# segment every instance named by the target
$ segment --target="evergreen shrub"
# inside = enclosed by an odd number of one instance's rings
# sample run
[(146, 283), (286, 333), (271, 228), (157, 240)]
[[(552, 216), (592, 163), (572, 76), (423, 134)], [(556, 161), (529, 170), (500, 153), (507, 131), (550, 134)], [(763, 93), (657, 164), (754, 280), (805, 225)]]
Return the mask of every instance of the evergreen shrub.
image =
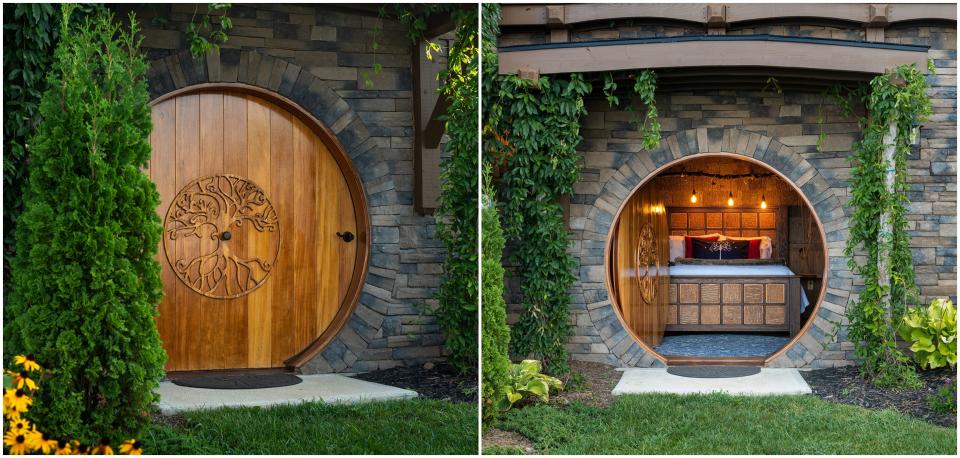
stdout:
[[(156, 213), (160, 195), (143, 170), (150, 157), (151, 116), (145, 73), (147, 66), (138, 48), (137, 25), (132, 15), (128, 29), (120, 27), (108, 12), (101, 12), (73, 28), (64, 19), (53, 65), (40, 106), (41, 124), (30, 142), (28, 178), (23, 195), (24, 211), (17, 226), (17, 251), (13, 261), (8, 320), (4, 330), (8, 340), (7, 354), (26, 353), (48, 370), (30, 413), (33, 421), (54, 437), (70, 437), (85, 443), (119, 441), (138, 436), (149, 421), (149, 410), (156, 400), (155, 390), (162, 375), (165, 356), (154, 321), (162, 294), (159, 262), (155, 259), (162, 226)], [(73, 6), (64, 5), (62, 17), (70, 18)]]

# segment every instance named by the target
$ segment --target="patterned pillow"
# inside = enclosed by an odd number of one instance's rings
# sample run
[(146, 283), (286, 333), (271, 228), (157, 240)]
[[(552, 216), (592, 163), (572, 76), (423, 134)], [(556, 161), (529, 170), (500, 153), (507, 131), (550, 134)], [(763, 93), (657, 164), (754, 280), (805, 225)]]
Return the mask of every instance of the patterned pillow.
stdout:
[(693, 239), (693, 258), (702, 259), (747, 259), (747, 254), (749, 247), (749, 241), (734, 241), (730, 240), (718, 241), (709, 241)]

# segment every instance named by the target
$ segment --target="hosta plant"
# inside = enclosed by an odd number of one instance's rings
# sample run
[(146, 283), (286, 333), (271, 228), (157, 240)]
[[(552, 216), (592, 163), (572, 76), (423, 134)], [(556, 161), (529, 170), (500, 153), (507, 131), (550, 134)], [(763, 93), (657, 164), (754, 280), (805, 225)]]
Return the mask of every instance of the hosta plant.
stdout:
[(899, 330), (901, 337), (906, 341), (911, 344), (910, 349), (914, 354), (915, 359), (921, 367), (931, 369), (947, 366), (955, 366), (957, 359), (957, 310), (953, 302), (948, 299), (935, 299), (927, 308), (920, 307), (911, 309), (904, 315)]
[(563, 388), (563, 383), (557, 378), (541, 373), (541, 363), (537, 360), (524, 360), (519, 363), (511, 364), (508, 374), (507, 384), (504, 388), (504, 396), (499, 400), (498, 407), (502, 412), (508, 410), (523, 399), (537, 400), (547, 402), (551, 389), (557, 391)]

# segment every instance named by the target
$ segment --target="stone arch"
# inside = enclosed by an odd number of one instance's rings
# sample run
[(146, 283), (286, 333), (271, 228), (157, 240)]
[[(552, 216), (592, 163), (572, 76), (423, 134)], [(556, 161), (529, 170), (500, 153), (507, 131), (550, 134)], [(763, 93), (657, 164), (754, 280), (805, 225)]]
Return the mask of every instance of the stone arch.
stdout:
[[(221, 49), (208, 53), (204, 59), (194, 59), (188, 50), (150, 61), (146, 76), (151, 101), (171, 92), (190, 86), (212, 83), (242, 83), (279, 94), (294, 103), (320, 121), (336, 138), (349, 158), (362, 184), (369, 211), (373, 210), (375, 201), (397, 202), (396, 189), (376, 189), (388, 171), (376, 166), (378, 142), (370, 134), (364, 122), (347, 102), (325, 82), (295, 63), (253, 50)], [(337, 335), (311, 359), (299, 368), (303, 373), (338, 372), (351, 368), (373, 348), (372, 341), (384, 335), (382, 329), (390, 304), (389, 298), (370, 295), (369, 290), (382, 291), (365, 273), (361, 286), (359, 299), (353, 312)], [(370, 221), (371, 237), (371, 255), (364, 273), (372, 266), (375, 253), (381, 252), (380, 229), (376, 221)], [(377, 269), (378, 276), (394, 281), (398, 272), (387, 269)]]
[[(838, 340), (850, 295), (853, 276), (847, 266), (843, 251), (848, 234), (848, 222), (839, 196), (817, 169), (794, 149), (772, 138), (756, 132), (726, 127), (708, 128), (702, 127), (677, 132), (661, 139), (660, 147), (648, 152), (637, 152), (603, 182), (595, 201), (587, 213), (583, 239), (606, 241), (618, 210), (643, 180), (678, 160), (706, 153), (724, 153), (751, 158), (770, 167), (795, 185), (810, 203), (823, 228), (828, 259), (824, 292), (816, 313), (795, 341), (766, 362), (769, 367), (800, 367), (808, 365), (830, 345)], [(606, 274), (602, 256), (581, 256), (580, 282), (586, 302), (590, 320), (597, 331), (599, 339), (608, 349), (608, 362), (633, 367), (652, 367), (663, 366), (662, 360), (635, 340), (625, 328), (614, 310), (604, 278)]]

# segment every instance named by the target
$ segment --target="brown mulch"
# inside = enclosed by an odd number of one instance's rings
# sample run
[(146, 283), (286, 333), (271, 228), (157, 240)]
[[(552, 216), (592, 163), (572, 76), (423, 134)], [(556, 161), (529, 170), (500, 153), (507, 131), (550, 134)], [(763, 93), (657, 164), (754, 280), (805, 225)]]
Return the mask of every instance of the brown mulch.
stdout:
[(585, 404), (601, 407), (609, 406), (614, 402), (615, 398), (611, 393), (613, 389), (620, 380), (622, 373), (613, 366), (601, 363), (578, 361), (570, 361), (570, 373), (562, 378), (566, 389), (560, 393), (551, 397), (550, 404), (559, 405), (566, 405), (574, 401), (578, 401)]
[(527, 454), (535, 454), (534, 443), (524, 436), (518, 433), (490, 427), (485, 429), (482, 436), (482, 440), (483, 448), (497, 446), (507, 448), (514, 448), (522, 450)]
[(423, 398), (459, 402), (477, 403), (478, 398), (477, 381), (477, 373), (462, 374), (450, 365), (445, 363), (436, 364), (428, 363), (424, 366), (408, 367), (399, 367), (355, 375), (359, 379), (416, 391)]
[(925, 386), (918, 390), (898, 390), (877, 388), (860, 377), (855, 366), (800, 372), (812, 389), (814, 394), (823, 399), (835, 402), (854, 405), (874, 410), (893, 409), (903, 414), (915, 417), (934, 424), (955, 428), (957, 424), (957, 414), (952, 412), (943, 414), (935, 412), (928, 404), (927, 398), (947, 383), (948, 379), (956, 377), (956, 372), (947, 368), (927, 371), (918, 371)]

